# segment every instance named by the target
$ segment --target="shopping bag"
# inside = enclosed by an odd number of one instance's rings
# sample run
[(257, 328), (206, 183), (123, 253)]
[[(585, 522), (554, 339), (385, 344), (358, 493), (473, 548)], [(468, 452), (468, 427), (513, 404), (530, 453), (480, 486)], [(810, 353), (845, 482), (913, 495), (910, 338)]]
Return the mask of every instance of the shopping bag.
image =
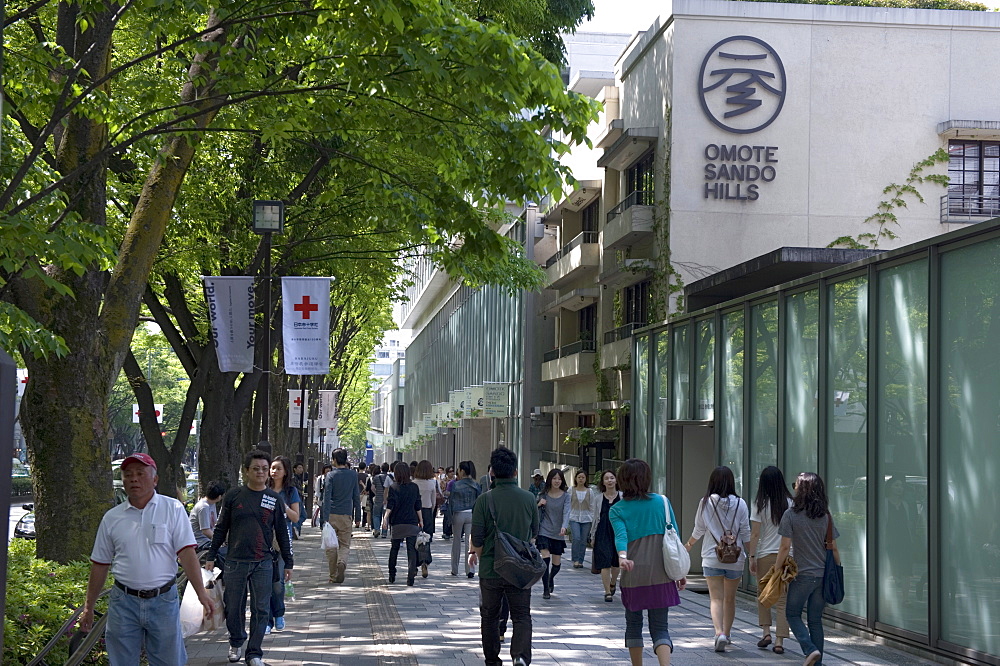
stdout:
[(327, 550), (332, 549), (339, 549), (339, 542), (337, 536), (336, 531), (328, 521), (323, 527), (322, 540), (322, 548)]
[(431, 538), (429, 534), (422, 532), (416, 537), (416, 543), (417, 561), (419, 565), (426, 565), (432, 563), (431, 546), (430, 548)]
[(833, 545), (834, 540), (833, 533), (832, 517), (828, 512), (828, 523), (826, 537), (826, 557), (823, 581), (823, 597), (827, 604), (836, 605), (842, 602), (845, 596), (844, 572), (842, 566), (836, 563), (834, 556)]
[(225, 622), (222, 598), (223, 600), (221, 581), (216, 580), (220, 572), (217, 567), (211, 572), (199, 568), (204, 586), (215, 606), (215, 611), (211, 617), (205, 617), (204, 609), (190, 581), (186, 583), (180, 609), (180, 617), (183, 638), (186, 638), (202, 631), (213, 631), (223, 626)]
[(223, 581), (221, 577), (221, 569), (215, 568), (212, 573), (212, 577), (206, 585), (206, 589), (214, 606), (214, 613), (209, 617), (204, 617), (202, 621), (200, 632), (213, 632), (225, 628), (224, 595)]
[(183, 638), (190, 637), (200, 631), (204, 613), (202, 605), (195, 592), (192, 585), (189, 580), (185, 586), (180, 608), (180, 619)]
[(690, 568), (690, 557), (678, 534), (670, 502), (666, 496), (662, 496), (664, 501), (666, 526), (662, 542), (662, 555), (664, 563), (664, 568), (668, 578), (675, 581), (679, 581), (687, 576)]

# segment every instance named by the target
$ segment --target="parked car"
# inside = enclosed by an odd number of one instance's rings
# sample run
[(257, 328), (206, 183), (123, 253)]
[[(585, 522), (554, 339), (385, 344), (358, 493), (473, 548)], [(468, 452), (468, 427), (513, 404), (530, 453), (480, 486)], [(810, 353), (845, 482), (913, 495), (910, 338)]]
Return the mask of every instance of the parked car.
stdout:
[(21, 507), (28, 512), (19, 519), (14, 528), (13, 537), (18, 538), (29, 539), (34, 540), (36, 536), (35, 527), (35, 516), (33, 512), (33, 504), (25, 504)]

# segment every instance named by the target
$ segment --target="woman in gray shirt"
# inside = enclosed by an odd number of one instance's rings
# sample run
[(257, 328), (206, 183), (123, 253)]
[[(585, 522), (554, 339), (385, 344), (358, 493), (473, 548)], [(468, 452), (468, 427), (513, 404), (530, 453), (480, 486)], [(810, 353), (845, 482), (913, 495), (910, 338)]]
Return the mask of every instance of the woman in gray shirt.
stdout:
[(570, 496), (566, 491), (566, 482), (562, 471), (554, 468), (549, 473), (538, 498), (539, 516), (539, 530), (536, 543), (547, 566), (543, 578), (543, 599), (549, 599), (554, 586), (554, 578), (561, 567), (561, 556), (565, 549), (565, 535), (569, 526), (569, 520), (571, 505)]

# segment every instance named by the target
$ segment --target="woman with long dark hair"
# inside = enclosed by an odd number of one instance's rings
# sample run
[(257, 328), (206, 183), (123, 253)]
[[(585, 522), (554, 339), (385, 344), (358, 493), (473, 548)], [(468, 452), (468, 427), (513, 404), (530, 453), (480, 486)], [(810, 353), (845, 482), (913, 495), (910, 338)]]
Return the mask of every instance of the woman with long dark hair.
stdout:
[(661, 666), (669, 666), (673, 648), (668, 629), (668, 608), (680, 604), (679, 591), (686, 587), (686, 579), (671, 581), (665, 574), (662, 547), (669, 513), (671, 524), (676, 525), (676, 519), (667, 497), (649, 493), (652, 476), (651, 469), (645, 461), (629, 458), (619, 469), (618, 477), (623, 493), (623, 500), (610, 509), (609, 518), (613, 529), (617, 554), (623, 571), (621, 583), (626, 620), (625, 641), (632, 666), (641, 666), (643, 647), (642, 631), (643, 623), (643, 610), (647, 611), (649, 632), (653, 642), (653, 650)]
[(586, 552), (587, 541), (590, 534), (592, 518), (597, 502), (598, 495), (590, 486), (586, 471), (581, 469), (577, 471), (574, 477), (575, 482), (573, 487), (570, 491), (570, 526), (572, 541), (572, 559), (574, 568), (582, 568)]
[[(824, 641), (822, 615), (825, 604), (822, 590), (826, 559), (826, 538), (828, 527), (832, 528), (833, 541), (830, 545), (837, 565), (841, 562), (836, 540), (839, 534), (829, 512), (827, 496), (822, 478), (815, 473), (803, 472), (797, 476), (792, 507), (783, 515), (778, 528), (781, 540), (774, 567), (777, 572), (781, 569), (790, 551), (793, 547), (799, 575), (790, 583), (787, 591), (786, 614), (789, 625), (806, 657), (803, 665), (810, 666), (822, 661)], [(803, 607), (807, 612), (808, 629), (801, 616)]]
[[(735, 617), (736, 594), (742, 577), (750, 537), (749, 510), (744, 500), (737, 495), (735, 488), (735, 479), (731, 469), (725, 466), (719, 466), (711, 473), (705, 496), (699, 501), (694, 530), (685, 545), (689, 550), (699, 538), (707, 534), (711, 537), (704, 540), (702, 550), (703, 571), (709, 590), (711, 615), (715, 632), (715, 652), (723, 652), (730, 641), (731, 632)], [(724, 562), (719, 558), (717, 547), (729, 543), (742, 546), (738, 555), (734, 561)]]
[[(758, 578), (767, 573), (775, 563), (781, 540), (778, 529), (782, 516), (792, 505), (792, 496), (787, 487), (781, 470), (775, 466), (767, 466), (761, 473), (750, 516), (751, 534), (748, 554), (750, 561), (750, 573)], [(783, 642), (789, 635), (789, 628), (785, 614), (786, 594), (782, 594), (773, 606), (777, 619), (776, 635), (773, 650), (776, 654), (784, 654)], [(759, 625), (764, 633), (757, 646), (765, 650), (771, 643), (770, 627), (772, 623), (771, 608), (757, 603)]]
[[(422, 505), (422, 530), (432, 538), (435, 532), (435, 512), (437, 504), (437, 497), (440, 493), (437, 475), (433, 466), (426, 458), (418, 463), (412, 475), (413, 481), (419, 489)], [(421, 563), (421, 571), (424, 578), (428, 577), (428, 563)]]
[[(475, 571), (470, 567), (467, 557), (461, 558), (462, 553), (468, 553), (471, 549), (471, 532), (472, 510), (478, 498), (483, 492), (481, 486), (475, 481), (476, 469), (473, 461), (461, 461), (458, 466), (458, 479), (452, 483), (449, 498), (451, 509), (452, 529), (453, 539), (451, 555), (451, 575), (458, 576), (458, 563), (460, 558), (465, 560), (465, 571), (468, 578), (474, 577)], [(466, 542), (463, 548), (463, 536)]]
[(565, 536), (569, 526), (570, 504), (570, 497), (566, 490), (565, 476), (560, 469), (553, 469), (548, 473), (545, 483), (537, 501), (539, 512), (539, 528), (536, 542), (546, 566), (542, 579), (543, 585), (543, 599), (549, 599), (554, 588), (554, 579), (561, 567), (561, 557), (565, 550)]
[(382, 525), (382, 533), (389, 532), (391, 543), (388, 565), (389, 582), (394, 584), (396, 577), (398, 554), (401, 543), (405, 540), (408, 565), (407, 586), (413, 586), (416, 574), (417, 564), (416, 538), (423, 525), (420, 491), (410, 477), (410, 467), (402, 462), (397, 462), (393, 468), (394, 483), (388, 487), (388, 493)]
[(615, 536), (609, 518), (610, 509), (621, 499), (622, 493), (618, 490), (616, 474), (610, 470), (606, 470), (601, 473), (600, 488), (601, 494), (596, 502), (592, 519), (591, 538), (593, 544), (592, 563), (592, 571), (601, 573), (606, 602), (612, 602), (619, 574), (619, 560), (615, 546)]
[[(278, 494), (283, 503), (290, 540), (292, 537), (292, 525), (297, 523), (301, 506), (301, 496), (293, 482), (291, 461), (288, 457), (279, 455), (274, 458), (271, 464), (267, 485)], [(280, 573), (284, 570), (284, 563), (278, 549), (272, 549), (274, 561), (270, 613), (265, 633), (270, 633), (272, 629), (281, 632), (285, 626), (285, 584)]]

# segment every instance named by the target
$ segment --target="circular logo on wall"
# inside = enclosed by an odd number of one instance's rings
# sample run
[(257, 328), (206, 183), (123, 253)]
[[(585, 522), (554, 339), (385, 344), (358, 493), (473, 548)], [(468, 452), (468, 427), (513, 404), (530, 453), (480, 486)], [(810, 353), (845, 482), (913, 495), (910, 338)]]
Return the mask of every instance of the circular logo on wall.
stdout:
[(729, 132), (744, 134), (756, 132), (770, 125), (780, 113), (785, 98), (786, 86), (785, 72), (780, 58), (771, 46), (758, 38), (747, 36), (733, 36), (719, 42), (709, 50), (702, 63), (699, 81), (700, 102), (705, 114), (715, 125)]

